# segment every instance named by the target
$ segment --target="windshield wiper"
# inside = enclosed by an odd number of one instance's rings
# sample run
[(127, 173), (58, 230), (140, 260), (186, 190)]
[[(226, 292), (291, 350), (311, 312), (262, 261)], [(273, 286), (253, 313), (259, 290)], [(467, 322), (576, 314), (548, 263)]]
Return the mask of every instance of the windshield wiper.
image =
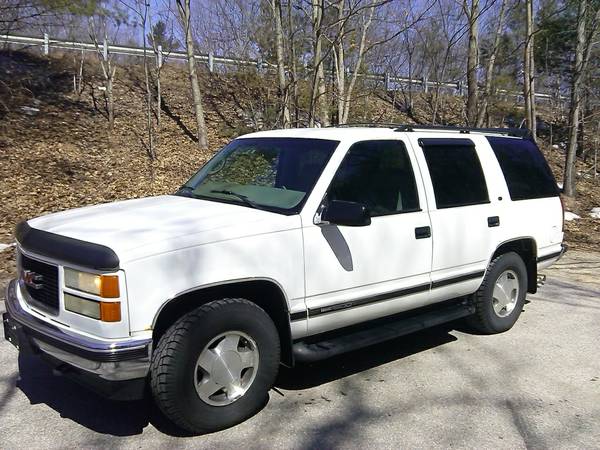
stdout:
[(246, 196), (229, 190), (211, 190), (210, 192), (212, 193), (223, 194), (237, 197), (239, 199), (247, 205), (253, 208), (258, 209), (263, 209), (257, 204), (251, 200)]

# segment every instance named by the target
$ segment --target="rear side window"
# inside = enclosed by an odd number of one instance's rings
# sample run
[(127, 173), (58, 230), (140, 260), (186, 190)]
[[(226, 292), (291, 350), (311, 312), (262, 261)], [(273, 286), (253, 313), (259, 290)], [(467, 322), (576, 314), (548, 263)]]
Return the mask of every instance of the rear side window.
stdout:
[(558, 186), (544, 157), (534, 142), (528, 140), (497, 137), (487, 137), (505, 177), (510, 195), (512, 200), (522, 200), (559, 196)]
[(422, 147), (432, 181), (437, 207), (439, 209), (479, 204), (489, 202), (487, 187), (481, 165), (472, 141), (468, 139), (442, 139), (431, 138), (427, 139), (420, 139), (419, 142)]
[(349, 149), (336, 174), (333, 179), (327, 194), (329, 200), (341, 200), (361, 203), (368, 207), (372, 216), (379, 216), (420, 210), (414, 174), (406, 148), (401, 141), (391, 140), (378, 140), (358, 142)]

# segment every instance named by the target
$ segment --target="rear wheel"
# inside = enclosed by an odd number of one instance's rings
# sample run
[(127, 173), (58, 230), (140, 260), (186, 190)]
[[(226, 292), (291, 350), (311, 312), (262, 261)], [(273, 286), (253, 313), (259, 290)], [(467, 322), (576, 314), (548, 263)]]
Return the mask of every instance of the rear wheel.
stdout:
[(152, 394), (161, 411), (178, 426), (193, 433), (205, 433), (215, 431), (238, 424), (253, 415), (264, 405), (277, 374), (280, 358), (280, 350), (278, 333), (271, 319), (259, 306), (244, 299), (223, 299), (206, 304), (182, 317), (169, 328), (161, 338), (153, 355), (150, 374)]
[(527, 273), (525, 265), (522, 259), (517, 253), (509, 252), (495, 258), (488, 267), (483, 283), (479, 289), (473, 296), (476, 310), (475, 314), (468, 319), (469, 324), (477, 331), (487, 334), (501, 333), (508, 330), (514, 325), (521, 313), (527, 292)]

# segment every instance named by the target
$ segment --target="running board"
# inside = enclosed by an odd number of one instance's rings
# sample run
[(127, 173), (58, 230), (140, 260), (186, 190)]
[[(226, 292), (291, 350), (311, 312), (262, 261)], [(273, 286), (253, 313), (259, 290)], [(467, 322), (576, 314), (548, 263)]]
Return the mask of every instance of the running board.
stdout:
[(364, 328), (314, 342), (301, 341), (293, 344), (293, 354), (296, 362), (303, 363), (309, 363), (333, 357), (351, 351), (363, 348), (451, 321), (471, 315), (476, 311), (472, 305), (463, 302), (415, 314), (409, 317), (405, 317), (367, 328)]

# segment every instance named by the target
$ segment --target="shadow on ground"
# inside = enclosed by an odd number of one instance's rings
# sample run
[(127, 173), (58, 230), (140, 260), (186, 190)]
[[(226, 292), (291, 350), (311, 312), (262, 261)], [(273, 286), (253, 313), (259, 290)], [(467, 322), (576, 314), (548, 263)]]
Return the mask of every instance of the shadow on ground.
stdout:
[[(176, 428), (165, 419), (150, 399), (130, 402), (121, 402), (108, 400), (64, 377), (53, 375), (51, 368), (37, 356), (19, 356), (20, 377), (17, 382), (17, 386), (27, 397), (32, 405), (44, 403), (61, 415), (95, 432), (117, 436), (129, 436), (141, 434), (147, 425), (151, 424), (163, 433), (172, 436), (190, 436), (184, 431)], [(343, 355), (318, 363), (297, 367), (293, 369), (282, 368), (275, 386), (285, 390), (302, 390), (343, 378), (456, 340), (449, 332), (453, 328), (441, 326), (368, 348)]]

